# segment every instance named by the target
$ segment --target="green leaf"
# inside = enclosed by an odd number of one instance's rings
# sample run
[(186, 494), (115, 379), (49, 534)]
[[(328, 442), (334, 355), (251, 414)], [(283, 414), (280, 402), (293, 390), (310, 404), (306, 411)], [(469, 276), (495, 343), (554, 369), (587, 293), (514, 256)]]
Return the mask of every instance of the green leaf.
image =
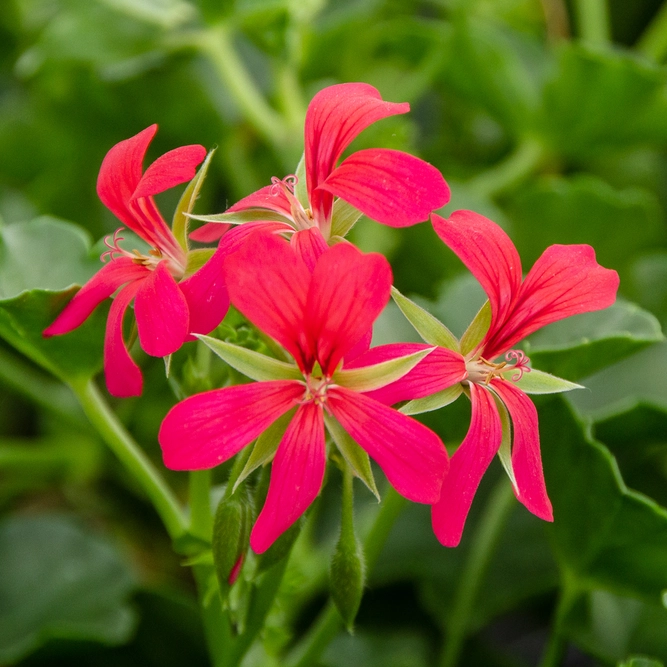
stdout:
[(380, 502), (380, 496), (376, 486), (368, 455), (351, 437), (334, 417), (330, 416), (325, 413), (324, 416), (326, 427), (334, 442), (346, 461), (350, 466), (355, 475), (360, 479)]
[(104, 539), (85, 529), (71, 519), (57, 514), (18, 516), (6, 519), (0, 526), (0, 599), (0, 662), (13, 663), (30, 653), (50, 638), (72, 638), (120, 645), (130, 639), (136, 622), (135, 615), (127, 603), (134, 586), (134, 578), (115, 548)]
[(585, 377), (638, 351), (652, 343), (664, 340), (659, 323), (653, 315), (628, 302), (618, 301), (615, 305), (598, 312), (580, 314), (550, 325), (533, 334), (523, 346), (533, 366), (557, 376), (575, 380)]
[(295, 413), (295, 410), (290, 410), (279, 418), (266, 430), (259, 436), (245, 465), (234, 485), (233, 492), (235, 492), (239, 485), (255, 470), (259, 467), (267, 463), (272, 459), (285, 432)]
[(447, 327), (425, 310), (406, 297), (401, 294), (396, 288), (392, 287), (392, 297), (405, 316), (422, 338), (429, 344), (447, 348), (455, 351), (459, 351), (459, 342)]
[(429, 348), (373, 365), (347, 370), (340, 370), (335, 372), (332, 379), (335, 383), (358, 392), (371, 391), (385, 386), (403, 377), (421, 361), (432, 352), (434, 348)]
[(581, 590), (599, 588), (658, 604), (667, 585), (667, 574), (664, 565), (667, 560), (667, 511), (648, 498), (627, 488), (622, 480), (614, 458), (606, 448), (586, 435), (583, 424), (578, 421), (562, 400), (552, 398), (542, 400), (538, 405), (545, 477), (554, 512), (554, 523), (547, 526), (557, 560), (565, 575)]
[(303, 380), (303, 374), (295, 365), (277, 360), (260, 353), (203, 335), (197, 335), (197, 338), (207, 345), (213, 352), (241, 373), (254, 380), (259, 381), (282, 380)]
[[(188, 237), (188, 228), (189, 220), (188, 216), (193, 210), (201, 188), (205, 179), (211, 160), (216, 149), (210, 151), (194, 177), (187, 186), (181, 197), (174, 213), (172, 224), (172, 231), (179, 244), (186, 253), (189, 248)], [(186, 275), (193, 273), (197, 269), (188, 271), (190, 268), (190, 257), (188, 257), (188, 267), (186, 267)]]
[(450, 404), (460, 396), (463, 390), (462, 385), (458, 382), (457, 384), (426, 397), (409, 401), (398, 410), (404, 414), (413, 415), (433, 411)]
[(189, 277), (195, 273), (206, 264), (207, 261), (212, 257), (216, 249), (206, 248), (190, 250), (187, 254), (187, 263), (183, 278), (184, 279)]
[(487, 300), (464, 333), (460, 341), (461, 349), (461, 353), (465, 355), (474, 350), (477, 345), (481, 342), (488, 331), (490, 327), (492, 314), (489, 300)]
[(339, 198), (334, 201), (331, 226), (331, 235), (344, 238), (363, 214), (357, 209), (347, 202)]
[[(519, 381), (513, 381), (516, 387), (528, 394), (547, 394), (564, 392), (576, 389), (583, 389), (583, 386), (543, 372), (532, 368), (529, 372), (524, 372)], [(518, 372), (511, 370), (503, 374), (509, 381), (514, 373)]]

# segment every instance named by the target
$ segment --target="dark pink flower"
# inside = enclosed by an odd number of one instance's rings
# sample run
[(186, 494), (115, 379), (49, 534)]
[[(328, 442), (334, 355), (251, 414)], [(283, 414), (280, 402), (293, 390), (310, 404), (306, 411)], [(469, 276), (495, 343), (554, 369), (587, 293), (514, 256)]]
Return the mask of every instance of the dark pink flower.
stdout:
[[(326, 462), (325, 419), (332, 418), (379, 464), (393, 486), (405, 497), (422, 503), (436, 502), (449, 459), (440, 439), (420, 423), (353, 389), (340, 385), (337, 373), (345, 356), (356, 351), (389, 299), (392, 276), (388, 262), (380, 254), (363, 254), (347, 242), (339, 244), (322, 253), (311, 271), (299, 253), (281, 239), (262, 233), (253, 235), (243, 247), (225, 260), (225, 271), (231, 278), (228, 287), (232, 303), (253, 323), (285, 348), (297, 364), (286, 378), (218, 389), (188, 398), (170, 411), (160, 429), (159, 439), (167, 468), (189, 470), (211, 468), (234, 456), (287, 411), (296, 410), (274, 456), (267, 499), (249, 538), (254, 552), (263, 552), (304, 513), (321, 489)], [(407, 352), (396, 350), (392, 359)]]
[[(321, 234), (320, 244), (326, 245), (330, 238), (334, 201), (337, 196), (374, 220), (393, 227), (408, 226), (427, 219), (430, 212), (446, 204), (449, 199), (449, 188), (438, 170), (422, 160), (401, 151), (385, 149), (366, 149), (355, 152), (337, 165), (343, 152), (360, 132), (378, 120), (409, 111), (409, 105), (383, 101), (378, 91), (372, 86), (362, 83), (348, 83), (328, 87), (316, 94), (308, 107), (305, 124), (305, 169), (307, 201), (300, 201), (295, 190), (296, 177), (289, 176), (248, 196), (228, 209), (227, 213), (258, 211), (263, 214), (256, 219), (271, 219), (282, 222), (287, 233), (317, 228)], [(228, 227), (217, 223), (208, 223), (193, 233), (190, 238), (206, 242), (219, 239)]]
[(187, 260), (186, 250), (181, 247), (155, 205), (153, 195), (192, 179), (196, 168), (206, 155), (204, 147), (197, 145), (182, 146), (161, 156), (142, 173), (142, 162), (149, 144), (158, 129), (154, 124), (136, 135), (115, 145), (104, 158), (97, 181), (97, 192), (103, 203), (131, 230), (152, 247), (146, 255), (119, 247), (119, 229), (114, 235), (110, 248), (102, 257), (110, 260), (81, 289), (42, 335), (49, 336), (65, 334), (80, 326), (100, 303), (121, 288), (113, 300), (107, 323), (104, 350), (104, 364), (107, 387), (113, 395), (123, 397), (139, 395), (143, 389), (141, 372), (128, 353), (122, 331), (124, 313), (133, 300), (139, 340), (142, 348), (151, 356), (166, 356), (176, 351), (194, 333), (208, 333), (220, 322), (228, 307), (228, 297), (222, 281), (220, 261), (210, 261), (195, 273), (184, 279)]
[[(598, 266), (593, 249), (587, 245), (552, 245), (544, 252), (523, 280), (520, 257), (511, 240), (499, 226), (480, 215), (470, 211), (457, 211), (447, 220), (433, 213), (432, 220), (436, 233), (459, 257), (480, 282), (490, 301), (490, 323), (488, 329), (471, 350), (456, 354), (465, 362), (466, 374), (462, 384), (469, 394), (472, 405), (471, 425), (464, 440), (451, 459), (451, 465), (439, 500), (432, 508), (433, 527), (437, 537), (445, 546), (455, 546), (459, 543), (467, 515), (481, 478), (500, 447), (503, 433), (501, 423), (500, 410), (506, 409), (512, 422), (511, 472), (515, 495), (532, 513), (547, 521), (553, 520), (552, 507), (546, 491), (541, 460), (537, 412), (533, 403), (517, 384), (525, 371), (529, 373), (528, 358), (519, 350), (511, 350), (516, 343), (545, 325), (572, 315), (606, 308), (614, 303), (619, 282), (617, 272)], [(400, 381), (371, 394), (387, 403), (400, 399), (403, 386), (414, 381), (418, 373), (429, 382), (432, 391), (439, 391), (451, 385), (450, 376), (442, 372), (451, 357), (439, 358), (434, 351)], [(505, 355), (505, 361), (494, 362), (501, 355)]]

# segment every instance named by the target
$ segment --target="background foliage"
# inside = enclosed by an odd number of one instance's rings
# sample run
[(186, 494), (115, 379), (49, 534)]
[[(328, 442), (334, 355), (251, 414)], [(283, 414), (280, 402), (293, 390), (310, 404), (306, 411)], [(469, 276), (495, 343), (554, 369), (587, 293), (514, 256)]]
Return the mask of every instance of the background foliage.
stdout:
[[(452, 202), (444, 211), (471, 207), (506, 227), (528, 268), (549, 243), (591, 243), (601, 264), (620, 271), (622, 299), (614, 308), (554, 325), (535, 335), (525, 347), (536, 366), (587, 386), (566, 400), (546, 397), (538, 402), (546, 477), (557, 520), (547, 526), (513, 502), (498, 464), (484, 481), (459, 548), (447, 551), (432, 536), (427, 507), (405, 507), (371, 573), (353, 637), (332, 625), (331, 642), (311, 662), (300, 660), (311, 627), (327, 600), (327, 566), (338, 528), (341, 481), (334, 471), (296, 545), (268, 627), (245, 664), (420, 667), (434, 664), (524, 667), (540, 664), (652, 666), (667, 662), (667, 349), (660, 331), (667, 321), (667, 68), (667, 8), (657, 0), (337, 0), (6, 0), (0, 13), (0, 520), (0, 663), (27, 665), (206, 665), (207, 657), (190, 574), (175, 554), (152, 507), (91, 428), (64, 380), (76, 387), (100, 369), (103, 313), (69, 337), (44, 341), (39, 334), (61, 302), (97, 268), (98, 240), (118, 225), (94, 194), (97, 170), (108, 148), (156, 121), (160, 126), (150, 157), (189, 142), (218, 147), (196, 211), (215, 213), (276, 177), (292, 173), (301, 154), (303, 113), (312, 93), (331, 83), (362, 80), (378, 87), (386, 100), (411, 102), (411, 114), (386, 119), (365, 131), (352, 148), (383, 146), (412, 151), (440, 168), (453, 190)], [(480, 290), (426, 224), (398, 231), (362, 219), (351, 234), (361, 249), (385, 252), (393, 264), (396, 286), (425, 305), (460, 335), (483, 300)], [(175, 398), (160, 360), (144, 358), (145, 396), (113, 403), (121, 419), (152, 459), (160, 461), (155, 433)], [(454, 448), (464, 435), (468, 407), (463, 401), (423, 418)], [(391, 307), (377, 325), (377, 342), (415, 337)], [(185, 351), (173, 361), (184, 386), (196, 386), (196, 366)], [(361, 528), (378, 510), (372, 498), (358, 487)], [(161, 197), (163, 211), (174, 210), (178, 192)], [(173, 472), (168, 480), (185, 495), (186, 478)], [(225, 467), (214, 474), (217, 484), (226, 481)], [(232, 332), (246, 342), (249, 331)]]

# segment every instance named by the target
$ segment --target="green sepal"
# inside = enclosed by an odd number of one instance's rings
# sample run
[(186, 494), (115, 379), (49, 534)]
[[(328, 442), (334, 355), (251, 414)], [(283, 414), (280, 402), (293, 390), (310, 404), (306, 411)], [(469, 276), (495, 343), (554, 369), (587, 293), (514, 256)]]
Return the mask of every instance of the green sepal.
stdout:
[(347, 202), (339, 198), (334, 201), (332, 214), (331, 229), (331, 236), (345, 237), (362, 215), (362, 212), (357, 209)]
[(392, 297), (399, 308), (406, 318), (420, 335), (427, 343), (456, 351), (460, 351), (459, 342), (451, 331), (442, 323), (424, 309), (400, 293), (396, 288), (392, 286)]
[(354, 473), (367, 487), (380, 503), (381, 499), (375, 482), (368, 454), (359, 446), (335, 418), (325, 413), (324, 418), (326, 427), (338, 449)]
[(204, 266), (208, 260), (212, 257), (215, 252), (215, 249), (209, 248), (201, 248), (199, 249), (190, 250), (187, 255), (187, 262), (183, 278), (185, 279), (191, 276)]
[(490, 327), (492, 314), (489, 300), (488, 299), (480, 309), (463, 335), (460, 342), (460, 352), (465, 355), (474, 350), (484, 338)]
[(214, 148), (207, 155), (204, 161), (198, 170), (195, 176), (190, 182), (183, 193), (175, 210), (172, 222), (172, 231), (176, 239), (186, 253), (189, 251), (188, 234), (189, 215), (193, 209), (207, 173), (210, 162), (215, 150)]
[(307, 189), (307, 179), (305, 167), (305, 153), (303, 153), (299, 161), (295, 174), (297, 181), (295, 187), (294, 194), (301, 205), (304, 209), (308, 209), (310, 206)]
[(244, 486), (230, 497), (221, 500), (216, 511), (213, 526), (212, 549), (214, 563), (221, 595), (224, 600), (230, 589), (229, 577), (238, 561), (245, 553), (248, 548), (250, 533), (254, 520), (253, 504), (246, 489)]
[(337, 385), (359, 392), (364, 392), (378, 389), (398, 380), (404, 376), (436, 348), (428, 348), (407, 355), (369, 366), (347, 370), (340, 370), (335, 372), (332, 379)]
[[(517, 388), (527, 394), (549, 394), (570, 391), (574, 389), (583, 389), (583, 386), (558, 377), (535, 369), (530, 369), (530, 372), (524, 372), (520, 379), (513, 382)], [(510, 370), (502, 374), (509, 381), (513, 374), (519, 371)]]
[(295, 409), (292, 409), (280, 417), (259, 436), (243, 469), (235, 483), (232, 491), (235, 492), (238, 486), (255, 470), (259, 467), (267, 463), (272, 459), (287, 428), (295, 413)]
[(453, 402), (460, 396), (462, 391), (462, 384), (458, 383), (452, 386), (426, 397), (412, 400), (403, 405), (399, 410), (402, 413), (408, 415), (415, 415), (436, 410)]
[(498, 410), (501, 426), (501, 443), (498, 451), (498, 455), (502, 465), (506, 472), (515, 490), (517, 490), (516, 480), (514, 475), (511, 457), (512, 439), (512, 431), (511, 422), (508, 411), (506, 407), (498, 395), (494, 392), (492, 392)]
[(284, 216), (272, 210), (263, 208), (252, 208), (240, 211), (227, 213), (222, 213), (210, 215), (195, 215), (189, 214), (187, 217), (193, 220), (209, 223), (243, 224), (248, 222), (259, 221), (275, 221), (284, 222), (290, 225), (290, 220)]
[(295, 365), (277, 360), (260, 353), (207, 336), (195, 334), (197, 338), (207, 345), (213, 352), (238, 371), (250, 378), (257, 381), (286, 380), (302, 380), (303, 376), (300, 370)]

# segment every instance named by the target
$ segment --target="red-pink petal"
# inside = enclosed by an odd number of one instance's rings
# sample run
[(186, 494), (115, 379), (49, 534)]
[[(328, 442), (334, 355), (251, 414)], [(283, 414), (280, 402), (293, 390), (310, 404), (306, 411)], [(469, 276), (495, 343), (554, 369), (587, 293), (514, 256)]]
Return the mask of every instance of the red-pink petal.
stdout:
[(325, 191), (316, 191), (317, 187), (322, 184), (333, 170), (336, 162), (343, 151), (358, 134), (371, 124), (383, 118), (408, 112), (410, 106), (406, 103), (392, 103), (383, 101), (377, 89), (365, 83), (347, 83), (327, 87), (315, 95), (307, 110), (305, 125), (305, 160), (307, 176), (307, 187), (312, 210), (318, 220), (322, 217), (327, 218), (330, 212), (333, 197)]
[(510, 311), (513, 300), (521, 286), (522, 272), (521, 263), (517, 250), (509, 237), (496, 223), (474, 212), (462, 210), (454, 212), (448, 219), (444, 219), (436, 214), (432, 214), (431, 219), (436, 233), (455, 253), (478, 280), (489, 298), (492, 312), (492, 321), (486, 340), (490, 338), (503, 324)]
[(232, 457), (269, 427), (273, 422), (295, 405), (304, 393), (304, 385), (293, 381), (272, 381), (246, 384), (206, 392), (190, 397), (173, 407), (162, 422), (158, 437), (163, 453), (164, 463), (168, 468), (176, 470), (195, 470), (212, 468)]
[(189, 317), (187, 301), (168, 269), (166, 261), (162, 261), (142, 282), (135, 299), (135, 314), (141, 347), (148, 355), (160, 357), (173, 353), (183, 345), (189, 330)]
[(196, 167), (206, 158), (206, 149), (200, 145), (186, 145), (169, 151), (156, 159), (145, 171), (133, 195), (133, 199), (154, 195), (193, 179), (196, 174)]
[(449, 201), (450, 191), (439, 170), (421, 159), (400, 151), (384, 149), (369, 149), (356, 152), (342, 162), (318, 187), (348, 202), (372, 219), (393, 227), (404, 227), (426, 220), (432, 211), (443, 206)]
[(389, 300), (392, 278), (391, 269), (386, 259), (378, 253), (363, 254), (355, 247), (347, 243), (340, 243), (323, 254), (315, 267), (309, 292), (306, 310), (308, 320), (307, 324), (313, 348), (317, 350), (317, 359), (325, 374), (332, 374), (345, 354), (355, 346), (366, 334)]
[(351, 437), (376, 461), (396, 490), (410, 500), (423, 503), (433, 503), (438, 500), (443, 480), (448, 468), (448, 455), (440, 438), (422, 424), (362, 394), (356, 393), (341, 387), (330, 388), (326, 399), (331, 411)]
[(92, 313), (99, 303), (110, 296), (123, 284), (144, 278), (150, 272), (146, 267), (136, 264), (131, 258), (121, 257), (113, 260), (103, 266), (76, 294), (52, 324), (44, 330), (43, 335), (47, 337), (68, 333), (82, 324)]
[(619, 277), (615, 271), (601, 267), (596, 261), (594, 249), (587, 245), (551, 245), (539, 258), (526, 277), (518, 293), (510, 315), (506, 322), (493, 338), (489, 338), (485, 347), (485, 353), (490, 359), (505, 351), (522, 339), (545, 325), (576, 314), (603, 309), (614, 303), (619, 283)]
[(432, 506), (432, 522), (435, 535), (444, 546), (454, 547), (459, 544), (466, 519), (474, 497), (482, 477), (499, 448), (502, 437), (502, 429), (499, 414), (493, 395), (487, 389), (471, 383), (470, 388), (472, 407), (471, 423), (467, 435), (451, 459), (449, 472), (443, 483), (440, 500)]
[(191, 334), (208, 334), (222, 321), (229, 308), (229, 297), (224, 278), (223, 261), (226, 254), (226, 249), (221, 243), (213, 255), (198, 271), (188, 278), (180, 282), (178, 286), (186, 299), (189, 312), (189, 335), (186, 340), (196, 340)]
[(283, 532), (299, 519), (320, 492), (324, 475), (326, 456), (322, 408), (310, 402), (300, 406), (289, 425), (277, 450), (272, 466), (270, 483), (267, 498), (251, 533), (250, 544), (254, 552), (260, 554), (267, 550)]
[(553, 521), (553, 513), (552, 506), (547, 494), (541, 458), (537, 410), (530, 398), (509, 381), (493, 380), (491, 384), (507, 408), (512, 420), (513, 432), (512, 457), (512, 467), (516, 481), (515, 496), (530, 512), (547, 521)]
[(139, 396), (142, 391), (142, 376), (140, 370), (130, 356), (123, 339), (123, 317), (127, 308), (141, 286), (142, 280), (138, 280), (126, 286), (114, 299), (109, 312), (105, 334), (104, 349), (104, 368), (107, 387), (110, 393), (117, 397), (124, 397)]
[[(384, 387), (365, 394), (386, 405), (392, 405), (398, 402), (426, 397), (459, 383), (467, 377), (465, 361), (461, 354), (445, 348), (437, 348), (400, 379)], [(385, 345), (373, 348), (344, 367), (348, 369), (372, 365), (432, 347), (424, 344), (409, 344), (399, 343)]]
[(230, 300), (251, 322), (286, 348), (303, 370), (312, 368), (313, 354), (304, 332), (304, 315), (311, 275), (303, 261), (285, 240), (272, 235), (259, 232), (251, 236), (241, 249), (225, 259), (224, 264)]
[(137, 231), (137, 225), (134, 215), (128, 210), (128, 205), (142, 177), (142, 162), (147, 149), (157, 130), (158, 125), (154, 124), (132, 137), (118, 143), (109, 150), (102, 163), (97, 182), (97, 193), (104, 205), (132, 230)]
[(373, 332), (372, 326), (353, 347), (345, 354), (344, 361), (344, 367), (346, 367), (357, 358), (369, 350), (372, 340)]
[(227, 231), (233, 227), (231, 223), (207, 223), (203, 225), (189, 234), (190, 239), (203, 243), (211, 243), (217, 241), (224, 236)]
[(310, 271), (312, 272), (321, 255), (329, 248), (318, 227), (313, 227), (308, 229), (295, 232), (291, 237), (290, 242), (295, 251), (299, 254)]

